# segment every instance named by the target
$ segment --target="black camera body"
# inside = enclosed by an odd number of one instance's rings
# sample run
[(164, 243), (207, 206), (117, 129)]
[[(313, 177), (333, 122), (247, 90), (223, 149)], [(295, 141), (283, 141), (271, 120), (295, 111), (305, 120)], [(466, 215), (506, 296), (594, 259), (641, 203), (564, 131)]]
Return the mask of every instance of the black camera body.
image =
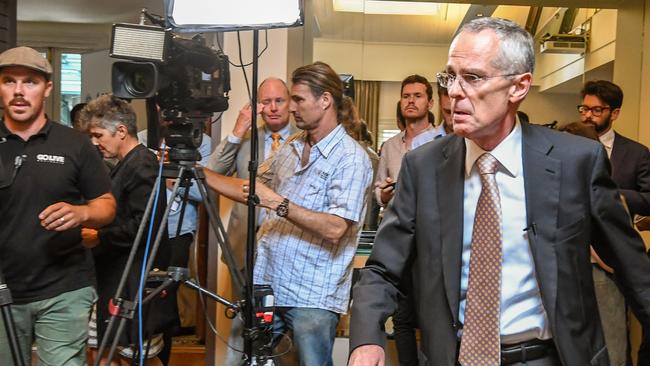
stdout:
[(186, 112), (196, 112), (202, 114), (208, 114), (228, 110), (228, 93), (230, 89), (229, 66), (228, 57), (220, 51), (216, 51), (205, 46), (202, 38), (196, 37), (190, 40), (181, 38), (172, 37), (170, 55), (166, 63), (156, 65), (158, 70), (160, 83), (156, 100), (161, 109), (176, 110)]
[[(184, 150), (177, 159), (182, 160), (194, 160), (198, 152), (191, 152), (200, 146), (205, 118), (213, 113), (228, 110), (228, 94), (230, 90), (229, 58), (221, 52), (206, 46), (204, 38), (198, 34), (190, 39), (179, 37), (159, 26), (124, 24), (114, 24), (110, 56), (130, 61), (116, 61), (112, 67), (112, 89), (115, 96), (126, 99), (146, 99), (150, 102), (155, 102), (159, 109), (159, 113), (149, 110), (148, 130), (158, 137), (159, 117), (164, 121), (165, 129), (164, 136), (167, 146), (173, 149)], [(158, 146), (157, 138), (149, 143), (150, 146)]]
[(160, 108), (205, 114), (225, 111), (228, 107), (228, 93), (230, 89), (229, 60), (226, 55), (205, 45), (205, 39), (199, 34), (190, 39), (182, 38), (159, 26), (127, 24), (114, 24), (110, 56), (116, 58), (131, 60), (114, 62), (112, 69), (112, 87), (114, 95), (126, 99), (139, 99), (155, 97)]

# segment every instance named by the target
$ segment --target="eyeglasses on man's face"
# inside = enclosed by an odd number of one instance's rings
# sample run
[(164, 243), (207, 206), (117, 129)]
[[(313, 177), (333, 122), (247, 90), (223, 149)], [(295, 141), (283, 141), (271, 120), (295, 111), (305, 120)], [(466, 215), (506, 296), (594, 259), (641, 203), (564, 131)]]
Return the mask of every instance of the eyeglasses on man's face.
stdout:
[(587, 112), (591, 112), (592, 115), (597, 117), (601, 115), (605, 110), (609, 110), (612, 108), (605, 106), (597, 106), (591, 107), (584, 105), (578, 105), (577, 108), (578, 112), (583, 115), (587, 113)]
[(481, 83), (485, 81), (493, 78), (504, 77), (508, 77), (518, 75), (520, 75), (516, 73), (512, 74), (508, 74), (489, 76), (481, 76), (474, 74), (470, 73), (458, 74), (458, 75), (450, 73), (445, 72), (441, 72), (436, 74), (436, 78), (439, 85), (447, 89), (451, 88), (456, 80), (458, 80), (461, 87), (464, 88), (473, 88), (478, 87)]

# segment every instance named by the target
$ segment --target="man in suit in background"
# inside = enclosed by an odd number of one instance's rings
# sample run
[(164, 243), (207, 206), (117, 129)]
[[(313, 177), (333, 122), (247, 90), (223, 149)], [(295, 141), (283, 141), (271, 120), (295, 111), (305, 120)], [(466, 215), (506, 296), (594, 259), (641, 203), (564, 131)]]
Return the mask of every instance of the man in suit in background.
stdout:
[(351, 320), (350, 365), (383, 365), (385, 337), (380, 324), (396, 310), (400, 277), (412, 274), (424, 363), (437, 366), (515, 365), (609, 366), (591, 278), (590, 242), (602, 258), (616, 270), (635, 310), (644, 323), (650, 318), (650, 261), (643, 253), (643, 243), (632, 227), (609, 173), (606, 152), (598, 143), (519, 121), (516, 112), (531, 87), (534, 64), (533, 40), (529, 33), (511, 21), (493, 18), (479, 18), (464, 25), (451, 44), (446, 72), (439, 75), (438, 82), (447, 87), (452, 103), (454, 133), (406, 154), (392, 203), (388, 207), (371, 255), (355, 289)]
[[(612, 126), (620, 113), (623, 100), (623, 92), (620, 87), (608, 80), (587, 81), (581, 91), (582, 102), (578, 107), (582, 122), (594, 129), (606, 150), (612, 166), (612, 178), (617, 185), (626, 202), (631, 215), (650, 215), (650, 153), (647, 147), (615, 132)], [(625, 302), (612, 277), (605, 268), (594, 265), (594, 278), (599, 308), (612, 365), (623, 365), (626, 358), (627, 334)], [(639, 353), (639, 365), (650, 365), (650, 330), (644, 329), (644, 337)]]
[[(290, 102), (289, 92), (285, 82), (277, 78), (267, 78), (260, 85), (258, 91), (258, 110), (264, 123), (258, 130), (259, 142), (258, 159), (260, 163), (270, 157), (287, 139), (290, 135), (298, 131), (290, 122), (289, 106)], [(250, 158), (250, 149), (251, 107), (248, 103), (240, 111), (232, 133), (222, 140), (210, 157), (207, 167), (218, 173), (226, 175), (236, 175), (243, 179), (249, 179), (248, 165)], [(228, 226), (227, 233), (233, 252), (238, 269), (243, 271), (245, 262), (248, 216), (247, 205), (234, 202)], [(243, 350), (243, 341), (240, 333), (243, 325), (237, 317), (233, 322), (231, 333), (230, 345), (238, 350)], [(242, 361), (242, 354), (229, 347), (226, 356), (225, 365), (240, 365)], [(257, 213), (259, 226), (263, 219), (261, 212), (258, 208)]]
[(453, 133), (453, 122), (451, 110), (451, 101), (449, 97), (447, 89), (443, 87), (438, 84), (437, 88), (437, 92), (439, 100), (439, 107), (441, 119), (441, 122), (447, 135)]
[(619, 186), (619, 190), (624, 197), (631, 215), (650, 215), (650, 153), (647, 147), (637, 142), (616, 133), (612, 127), (614, 122), (619, 116), (623, 100), (623, 92), (616, 84), (603, 80), (585, 82), (582, 92), (582, 104), (578, 106), (582, 121), (595, 129), (598, 134), (600, 142), (604, 145), (612, 165), (612, 179)]

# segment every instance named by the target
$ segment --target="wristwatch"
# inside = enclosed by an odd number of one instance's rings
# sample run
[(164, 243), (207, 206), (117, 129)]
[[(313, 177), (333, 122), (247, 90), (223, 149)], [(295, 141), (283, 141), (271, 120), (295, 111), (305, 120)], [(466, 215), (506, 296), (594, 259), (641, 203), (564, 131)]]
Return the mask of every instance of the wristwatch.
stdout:
[(289, 202), (288, 198), (284, 198), (282, 202), (280, 203), (276, 209), (276, 214), (280, 217), (285, 217), (288, 215), (289, 211), (288, 207), (289, 203)]

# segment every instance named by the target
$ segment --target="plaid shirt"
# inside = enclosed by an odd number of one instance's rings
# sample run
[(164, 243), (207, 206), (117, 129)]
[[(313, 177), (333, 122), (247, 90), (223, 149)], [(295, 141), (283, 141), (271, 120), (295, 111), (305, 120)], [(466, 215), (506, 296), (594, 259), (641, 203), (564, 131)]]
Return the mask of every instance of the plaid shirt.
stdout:
[(270, 284), (274, 290), (276, 306), (319, 308), (339, 313), (347, 312), (351, 283), (352, 263), (363, 218), (368, 189), (372, 179), (372, 170), (370, 160), (361, 146), (348, 135), (340, 124), (323, 139), (312, 147), (308, 164), (303, 168), (300, 161), (305, 144), (306, 133), (302, 132), (285, 144), (272, 159), (264, 163), (260, 168), (259, 179), (279, 194), (290, 199), (292, 203), (313, 211), (335, 215), (353, 222), (338, 244), (333, 244), (297, 226), (286, 219), (278, 217), (274, 211), (269, 211), (263, 224), (258, 233), (258, 242), (254, 278), (255, 284)]

